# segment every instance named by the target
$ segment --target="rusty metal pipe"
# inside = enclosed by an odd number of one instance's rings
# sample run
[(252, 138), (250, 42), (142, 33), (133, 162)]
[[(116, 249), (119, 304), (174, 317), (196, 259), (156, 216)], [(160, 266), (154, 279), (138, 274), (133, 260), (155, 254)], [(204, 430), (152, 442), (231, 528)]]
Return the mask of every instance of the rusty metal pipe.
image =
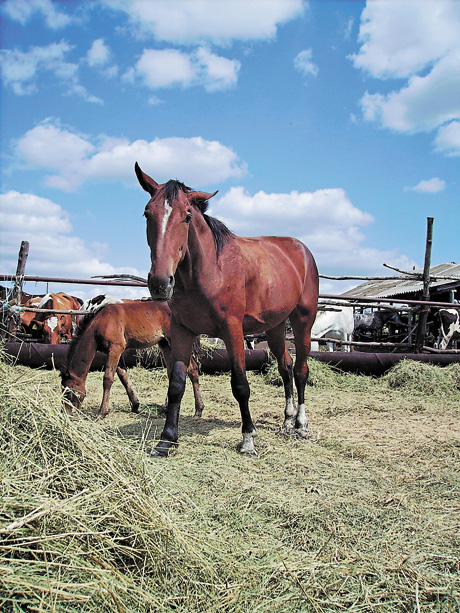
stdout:
[[(377, 376), (381, 375), (403, 359), (407, 359), (442, 366), (446, 366), (452, 363), (460, 363), (460, 355), (437, 353), (428, 354), (341, 352), (312, 352), (311, 357), (334, 367), (342, 371)], [(35, 368), (41, 367), (56, 368), (66, 364), (67, 355), (69, 344), (53, 345), (34, 343), (6, 342), (5, 347), (8, 354), (17, 362)], [(223, 349), (216, 349), (209, 355), (205, 355), (200, 358), (201, 371), (208, 374), (213, 374), (217, 372), (226, 372), (230, 370), (230, 363), (227, 351)], [(269, 363), (269, 356), (267, 350), (246, 350), (246, 370), (260, 370)], [(129, 349), (122, 354), (122, 364), (127, 367), (135, 366), (138, 362), (137, 350)], [(106, 362), (106, 356), (98, 351), (91, 366), (91, 370), (103, 370)], [(162, 365), (159, 357), (157, 366)]]

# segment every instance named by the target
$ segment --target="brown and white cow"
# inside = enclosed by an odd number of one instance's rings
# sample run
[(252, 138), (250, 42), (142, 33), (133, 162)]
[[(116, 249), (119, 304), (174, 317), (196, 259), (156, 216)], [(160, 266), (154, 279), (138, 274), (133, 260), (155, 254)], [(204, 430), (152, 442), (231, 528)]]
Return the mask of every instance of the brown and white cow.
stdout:
[[(72, 331), (76, 321), (76, 315), (42, 312), (26, 312), (21, 313), (21, 325), (24, 331), (40, 341), (51, 344), (56, 344), (70, 342), (72, 335)], [(50, 293), (40, 298), (33, 298), (27, 302), (24, 306), (42, 309), (71, 310), (78, 310), (81, 306), (81, 300), (63, 292), (58, 293)]]

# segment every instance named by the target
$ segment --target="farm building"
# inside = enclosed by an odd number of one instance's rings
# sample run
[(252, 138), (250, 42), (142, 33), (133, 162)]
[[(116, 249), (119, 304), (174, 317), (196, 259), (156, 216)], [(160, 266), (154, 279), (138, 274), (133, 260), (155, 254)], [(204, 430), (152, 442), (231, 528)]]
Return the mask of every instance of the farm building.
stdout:
[[(401, 274), (401, 280), (389, 276), (388, 280), (370, 280), (342, 294), (343, 296), (352, 297), (364, 297), (387, 298), (414, 300), (422, 299), (423, 284), (421, 277), (423, 270), (419, 269), (413, 269), (414, 280), (408, 279), (406, 274)], [(436, 302), (443, 302), (452, 303), (456, 301), (460, 301), (460, 264), (453, 263), (441, 264), (430, 268), (430, 275), (433, 279), (430, 284), (430, 300)]]
[[(379, 326), (368, 327), (358, 322), (356, 313), (370, 310), (374, 311), (375, 307), (368, 308), (364, 307), (355, 308), (355, 321), (354, 340), (367, 341), (383, 340), (393, 342), (410, 344), (414, 342), (418, 319), (417, 307), (409, 311), (405, 308), (399, 309), (399, 314), (388, 312), (388, 303), (382, 305), (378, 312), (383, 314), (386, 310), (388, 320), (379, 315)], [(344, 297), (370, 298), (400, 301), (412, 301), (423, 300), (423, 270), (415, 269), (409, 273), (402, 273), (399, 278), (393, 276), (386, 279), (370, 280), (342, 294)], [(429, 298), (430, 302), (451, 304), (460, 302), (460, 265), (454, 262), (430, 267), (430, 279)], [(432, 347), (437, 345), (441, 338), (440, 324), (436, 318), (434, 309), (428, 314), (423, 345)], [(415, 275), (413, 279), (409, 278), (411, 274)]]

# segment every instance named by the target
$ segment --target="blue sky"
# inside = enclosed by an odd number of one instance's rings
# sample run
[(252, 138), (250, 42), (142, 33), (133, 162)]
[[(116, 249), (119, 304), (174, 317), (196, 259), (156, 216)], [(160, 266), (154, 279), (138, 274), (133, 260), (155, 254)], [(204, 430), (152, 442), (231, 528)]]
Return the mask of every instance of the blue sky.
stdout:
[[(30, 252), (26, 273), (32, 275), (84, 278), (99, 274), (129, 273), (145, 276), (150, 265), (142, 214), (147, 198), (134, 177), (134, 162), (160, 183), (176, 178), (197, 189), (218, 192), (209, 211), (237, 233), (245, 236), (271, 234), (296, 236), (305, 242), (315, 255), (320, 272), (329, 275), (390, 275), (383, 262), (402, 269), (423, 266), (427, 215), (435, 218), (432, 265), (459, 260), (460, 146), (460, 0), (371, 0), (365, 1), (237, 0), (4, 0), (0, 5), (2, 29), (0, 60), (2, 95), (1, 111), (2, 179), (0, 199), (1, 273), (14, 273), (20, 240), (30, 240)], [(341, 293), (357, 283), (322, 281), (321, 292)], [(86, 298), (99, 292), (98, 288), (66, 286), (66, 290)], [(114, 289), (109, 293), (134, 297), (134, 290)], [(27, 291), (43, 290), (28, 283)]]

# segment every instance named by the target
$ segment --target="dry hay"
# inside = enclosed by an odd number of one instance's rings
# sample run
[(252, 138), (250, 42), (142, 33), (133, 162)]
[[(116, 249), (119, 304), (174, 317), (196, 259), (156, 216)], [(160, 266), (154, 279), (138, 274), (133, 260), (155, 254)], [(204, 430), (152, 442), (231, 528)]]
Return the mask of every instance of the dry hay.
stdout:
[[(203, 420), (193, 420), (193, 394), (187, 385), (180, 426), (181, 442), (178, 452), (167, 460), (150, 458), (147, 453), (164, 424), (156, 415), (166, 393), (167, 380), (163, 370), (131, 369), (130, 378), (144, 403), (138, 416), (128, 412), (128, 401), (120, 384), (114, 384), (110, 417), (103, 421), (94, 419), (101, 395), (101, 373), (90, 373), (84, 412), (71, 419), (61, 412), (58, 374), (1, 363), (0, 471), (2, 483), (0, 510), (0, 611), (127, 611), (326, 611), (458, 611), (460, 604), (460, 520), (459, 484), (460, 452), (458, 371), (441, 396), (418, 389), (402, 369), (378, 380), (342, 374), (312, 362), (313, 385), (307, 389), (312, 441), (290, 438), (281, 434), (283, 389), (268, 385), (260, 374), (249, 372), (252, 411), (258, 428), (258, 458), (241, 457), (236, 450), (240, 437), (240, 418), (231, 394), (228, 374), (200, 378), (206, 407)], [(443, 379), (449, 369), (437, 369), (435, 376)]]

